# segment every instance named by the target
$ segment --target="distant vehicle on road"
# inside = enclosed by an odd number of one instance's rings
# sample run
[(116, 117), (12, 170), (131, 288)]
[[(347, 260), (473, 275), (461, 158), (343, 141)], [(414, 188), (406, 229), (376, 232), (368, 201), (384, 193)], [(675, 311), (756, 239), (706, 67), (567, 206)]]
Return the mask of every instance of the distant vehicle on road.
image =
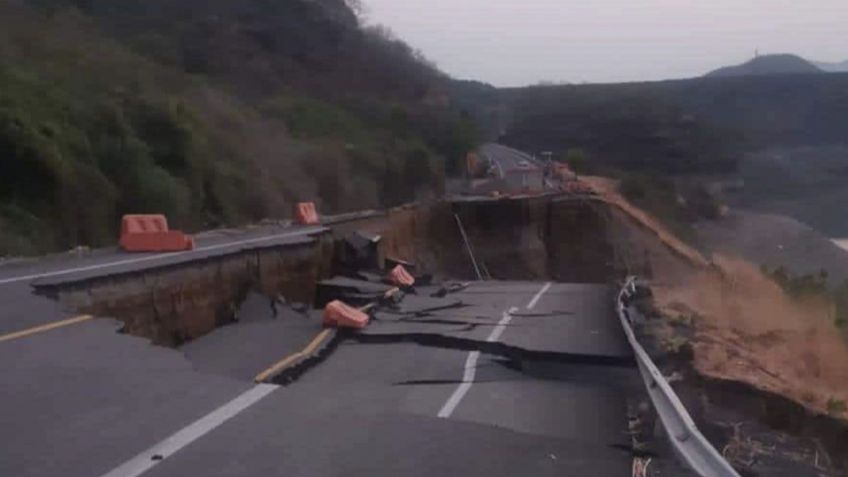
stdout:
[(529, 168), (531, 167), (530, 163), (526, 160), (522, 160), (518, 162), (518, 166), (521, 168)]

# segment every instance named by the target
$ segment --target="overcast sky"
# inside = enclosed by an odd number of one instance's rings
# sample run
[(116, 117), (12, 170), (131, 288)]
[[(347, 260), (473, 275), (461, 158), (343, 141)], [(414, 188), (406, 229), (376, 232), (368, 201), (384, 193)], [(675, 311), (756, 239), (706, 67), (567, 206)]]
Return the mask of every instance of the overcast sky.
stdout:
[(722, 66), (744, 62), (759, 48), (760, 54), (790, 52), (818, 61), (840, 61), (848, 59), (848, 0), (362, 0), (366, 8), (367, 22), (388, 25), (400, 38), (421, 51), (444, 71), (458, 78), (482, 80), (500, 86), (526, 85), (544, 81), (567, 82), (610, 82), (692, 77)]

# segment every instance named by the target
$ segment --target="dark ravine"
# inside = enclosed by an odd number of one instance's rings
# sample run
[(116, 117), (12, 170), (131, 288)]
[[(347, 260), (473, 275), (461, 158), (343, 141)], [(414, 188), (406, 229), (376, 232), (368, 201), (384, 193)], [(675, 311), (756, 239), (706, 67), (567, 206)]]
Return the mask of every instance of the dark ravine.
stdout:
[(80, 313), (117, 318), (125, 324), (123, 332), (148, 338), (158, 345), (175, 346), (203, 335), (218, 327), (235, 321), (236, 310), (251, 290), (269, 297), (275, 297), (281, 294), (294, 301), (310, 304), (314, 296), (314, 283), (329, 273), (329, 252), (332, 248), (332, 239), (326, 235), (305, 243), (239, 253), (180, 265), (105, 276), (97, 279), (46, 287), (37, 287), (38, 292), (56, 298), (64, 305)]
[(303, 375), (311, 369), (328, 359), (338, 347), (346, 338), (347, 333), (342, 330), (333, 333), (329, 340), (313, 354), (297, 362), (293, 365), (283, 370), (271, 378), (270, 382), (277, 385), (286, 386), (294, 383)]

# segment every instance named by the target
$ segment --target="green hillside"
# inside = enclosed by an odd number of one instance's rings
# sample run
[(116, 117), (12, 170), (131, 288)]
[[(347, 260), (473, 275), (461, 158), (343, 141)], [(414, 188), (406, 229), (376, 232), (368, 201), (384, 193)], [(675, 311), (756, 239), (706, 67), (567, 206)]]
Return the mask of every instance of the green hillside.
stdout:
[(325, 213), (395, 204), (440, 191), (444, 175), (454, 170), (476, 139), (472, 122), (451, 105), (447, 95), (448, 79), (410, 48), (383, 31), (361, 28), (354, 12), (343, 1), (176, 1), (34, 0), (28, 2), (0, 1), (0, 255), (34, 253), (82, 245), (95, 246), (114, 243), (120, 215), (133, 212), (165, 212), (176, 226), (191, 230), (287, 216), (296, 200), (317, 200)]

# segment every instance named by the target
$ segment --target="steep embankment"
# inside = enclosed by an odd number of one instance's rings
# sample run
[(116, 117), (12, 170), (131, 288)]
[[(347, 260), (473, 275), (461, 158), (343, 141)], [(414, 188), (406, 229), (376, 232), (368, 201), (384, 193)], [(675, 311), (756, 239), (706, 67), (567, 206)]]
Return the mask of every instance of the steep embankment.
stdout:
[(86, 245), (112, 244), (120, 215), (130, 212), (164, 212), (177, 227), (198, 229), (288, 215), (292, 202), (303, 199), (318, 200), (324, 211), (351, 210), (396, 204), (441, 191), (443, 178), (475, 142), (471, 122), (452, 109), (446, 95), (448, 79), (407, 46), (383, 30), (362, 28), (354, 12), (341, 0), (266, 2), (174, 2), (162, 0), (130, 2), (47, 0), (0, 2), (0, 255), (38, 252)]
[(759, 268), (741, 259), (714, 255), (709, 262), (696, 250), (677, 238), (654, 218), (631, 204), (614, 190), (614, 182), (592, 177), (589, 181), (603, 200), (621, 210), (641, 227), (650, 230), (673, 254), (683, 258), (691, 265), (687, 268), (663, 269), (663, 262), (655, 260), (651, 266), (655, 280), (651, 286), (658, 309), (668, 323), (658, 332), (665, 347), (679, 351), (682, 345), (691, 348), (693, 368), (706, 377), (744, 383), (760, 390), (784, 396), (815, 412), (827, 414), (834, 412), (835, 403), (848, 402), (848, 343), (833, 319), (833, 306), (816, 296), (793, 298), (783, 291), (778, 284), (763, 275)]

